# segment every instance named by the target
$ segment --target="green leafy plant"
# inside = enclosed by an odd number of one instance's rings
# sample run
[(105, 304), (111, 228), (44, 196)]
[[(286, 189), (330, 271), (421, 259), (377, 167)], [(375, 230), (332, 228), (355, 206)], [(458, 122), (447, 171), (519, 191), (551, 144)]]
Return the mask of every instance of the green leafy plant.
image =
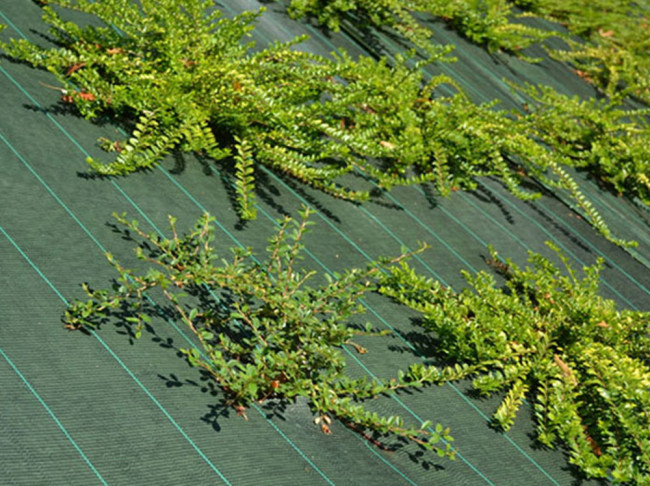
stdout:
[(491, 50), (503, 50), (533, 61), (520, 51), (533, 44), (557, 34), (532, 27), (514, 21), (520, 16), (513, 13), (512, 4), (505, 0), (377, 0), (291, 0), (288, 9), (290, 15), (295, 18), (307, 16), (315, 17), (320, 23), (335, 31), (339, 31), (343, 22), (359, 25), (359, 18), (365, 25), (377, 28), (391, 28), (419, 47), (428, 52), (435, 48), (430, 39), (434, 32), (417, 20), (418, 15), (426, 14), (444, 19), (450, 26), (475, 43), (487, 46)]
[(650, 4), (645, 0), (513, 0), (513, 3), (534, 14), (565, 25), (570, 32), (582, 39), (565, 38), (568, 43), (568, 49), (555, 49), (549, 50), (552, 56), (572, 63), (579, 75), (613, 97), (630, 95), (650, 104), (650, 37), (648, 33), (650, 18), (649, 13)]
[(94, 328), (113, 314), (122, 316), (126, 325), (132, 325), (137, 337), (157, 312), (146, 300), (147, 295), (158, 292), (166, 303), (167, 318), (182, 322), (197, 339), (197, 346), (182, 351), (191, 365), (200, 369), (227, 395), (229, 404), (245, 417), (247, 404), (273, 398), (283, 399), (306, 398), (317, 415), (316, 422), (325, 433), (330, 433), (329, 425), (334, 418), (366, 436), (394, 435), (408, 439), (443, 456), (454, 457), (448, 428), (427, 421), (416, 427), (406, 425), (400, 416), (383, 417), (366, 409), (362, 402), (381, 394), (391, 394), (401, 389), (423, 386), (421, 382), (401, 372), (400, 377), (385, 383), (372, 379), (350, 377), (345, 371), (346, 366), (341, 347), (352, 346), (361, 354), (367, 351), (351, 340), (357, 334), (377, 334), (368, 325), (365, 332), (353, 326), (352, 318), (363, 311), (358, 299), (374, 288), (373, 280), (385, 265), (402, 261), (407, 255), (371, 264), (365, 270), (353, 269), (326, 279), (322, 285), (311, 284), (316, 273), (299, 268), (303, 237), (307, 229), (309, 211), (305, 210), (300, 221), (285, 219), (277, 233), (269, 241), (267, 262), (258, 262), (250, 249), (235, 248), (231, 260), (220, 260), (213, 247), (214, 227), (208, 214), (203, 215), (189, 234), (182, 236), (177, 235), (174, 219), (170, 217), (172, 239), (142, 232), (136, 220), (129, 222), (122, 216), (116, 218), (133, 234), (141, 237), (150, 251), (137, 246), (137, 256), (150, 266), (146, 271), (138, 272), (124, 268), (110, 253), (107, 258), (120, 275), (112, 289), (93, 290), (83, 285), (90, 299), (72, 303), (65, 315), (66, 326), (72, 329)]
[(375, 2), (360, 0), (291, 0), (288, 7), (289, 15), (294, 18), (313, 17), (317, 19), (319, 23), (334, 31), (338, 32), (345, 21), (361, 21), (361, 25), (379, 27), (390, 27), (418, 46), (426, 50), (434, 47), (430, 40), (432, 32), (418, 23), (413, 15), (414, 5), (413, 1), (400, 2), (396, 0), (380, 0)]
[[(144, 0), (138, 3), (128, 0), (52, 0), (43, 12), (58, 46), (46, 49), (23, 39), (0, 45), (11, 55), (52, 72), (63, 86), (63, 101), (73, 103), (84, 117), (111, 116), (133, 128), (127, 141), (100, 140), (101, 147), (118, 155), (113, 162), (104, 164), (90, 158), (90, 166), (101, 175), (122, 175), (152, 167), (173, 149), (220, 161), (233, 172), (240, 214), (245, 220), (255, 218), (255, 182), (260, 165), (288, 175), (340, 198), (366, 200), (370, 195), (350, 173), (361, 174), (382, 188), (431, 181), (443, 196), (457, 189), (474, 189), (480, 176), (496, 176), (518, 197), (533, 199), (540, 195), (521, 189), (522, 181), (528, 177), (565, 190), (588, 219), (607, 238), (625, 245), (611, 234), (607, 226), (563, 166), (575, 164), (574, 159), (549, 150), (536, 136), (528, 136), (509, 113), (493, 110), (494, 103), (476, 105), (447, 76), (437, 76), (425, 82), (420, 63), (411, 69), (403, 56), (394, 65), (364, 57), (354, 60), (345, 54), (329, 59), (293, 49), (300, 39), (251, 52), (252, 45), (242, 43), (259, 13), (247, 13), (225, 20), (209, 0)], [(110, 26), (81, 26), (63, 19), (53, 5), (81, 11)], [(457, 93), (446, 97), (439, 94), (441, 84), (455, 86)], [(426, 62), (444, 58), (444, 48)]]
[(500, 392), (503, 399), (493, 416), (494, 424), (506, 430), (510, 428), (525, 398), (531, 400), (540, 442), (550, 447), (560, 443), (568, 450), (571, 462), (590, 477), (610, 477), (618, 484), (650, 485), (650, 313), (616, 309), (615, 303), (598, 295), (599, 273), (604, 261), (583, 269), (584, 277), (580, 277), (557, 248), (549, 244), (563, 262), (563, 270), (539, 254), (530, 253), (530, 267), (522, 269), (509, 260), (501, 261), (491, 248), (491, 262), (506, 279), (505, 287), (499, 287), (495, 278), (487, 272), (463, 273), (469, 287), (458, 293), (418, 274), (405, 262), (395, 265), (381, 283), (380, 291), (406, 305), (423, 313), (425, 328), (435, 333), (442, 358), (449, 363), (441, 368), (416, 364), (409, 374), (436, 383), (448, 381), (452, 375), (473, 378), (473, 387), (485, 396)]
[[(487, 46), (491, 51), (501, 50), (515, 54), (529, 61), (537, 60), (522, 54), (523, 49), (552, 37), (563, 38), (568, 44), (566, 49), (547, 49), (552, 56), (571, 63), (579, 75), (613, 97), (631, 95), (650, 103), (650, 40), (647, 34), (649, 22), (647, 1), (613, 0), (411, 0), (290, 0), (289, 13), (294, 17), (312, 16), (330, 29), (338, 31), (344, 21), (358, 26), (360, 18), (363, 24), (377, 28), (391, 28), (419, 47), (430, 51), (434, 45), (430, 39), (434, 32), (416, 17), (426, 14), (443, 19), (454, 29), (473, 42)], [(563, 25), (578, 38), (550, 30), (532, 27), (520, 22), (525, 17), (540, 17)]]

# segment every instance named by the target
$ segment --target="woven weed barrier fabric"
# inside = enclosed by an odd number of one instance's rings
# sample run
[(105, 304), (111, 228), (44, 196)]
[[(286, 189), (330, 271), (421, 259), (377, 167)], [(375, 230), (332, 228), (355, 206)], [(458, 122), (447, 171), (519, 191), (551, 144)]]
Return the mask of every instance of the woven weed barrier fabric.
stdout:
[[(324, 274), (364, 265), (367, 261), (427, 242), (432, 247), (412, 261), (420, 271), (458, 289), (463, 285), (460, 270), (486, 270), (487, 244), (521, 264), (530, 250), (551, 256), (544, 242), (553, 240), (578, 268), (605, 257), (601, 295), (615, 300), (621, 308), (650, 310), (650, 212), (635, 203), (600, 190), (593, 182), (578, 174), (583, 189), (618, 236), (638, 240), (639, 247), (625, 251), (602, 238), (560, 198), (547, 191), (540, 200), (528, 204), (513, 197), (495, 180), (483, 180), (478, 190), (441, 198), (426, 187), (397, 188), (360, 205), (338, 200), (262, 169), (258, 182), (258, 219), (242, 227), (235, 211), (231, 181), (187, 156), (183, 164), (171, 158), (154, 170), (125, 178), (89, 179), (85, 157), (106, 158), (95, 142), (100, 137), (119, 138), (118, 126), (90, 123), (64, 108), (57, 92), (41, 85), (54, 83), (50, 74), (3, 58), (0, 65), (0, 428), (0, 485), (210, 485), (334, 485), (550, 485), (597, 484), (579, 479), (561, 450), (545, 450), (536, 443), (530, 410), (525, 407), (508, 434), (496, 431), (487, 424), (500, 398), (476, 399), (465, 382), (372, 400), (367, 407), (383, 414), (399, 414), (414, 425), (431, 418), (450, 427), (459, 458), (453, 462), (389, 437), (381, 448), (341, 424), (333, 424), (331, 436), (322, 434), (305, 402), (266, 402), (249, 408), (246, 421), (224, 405), (222, 393), (213, 393), (177, 351), (193, 342), (180, 324), (161, 319), (135, 343), (118, 323), (89, 334), (64, 330), (61, 319), (69, 300), (82, 297), (80, 281), (103, 288), (116, 276), (102, 254), (109, 250), (127, 265), (136, 265), (132, 241), (112, 225), (114, 211), (139, 219), (147, 231), (168, 232), (167, 214), (177, 216), (180, 230), (189, 228), (205, 210), (217, 218), (217, 246), (223, 255), (239, 244), (262, 250), (283, 215), (295, 216), (303, 204), (315, 208), (313, 231), (306, 237), (306, 266)], [(453, 75), (476, 102), (500, 99), (506, 109), (520, 104), (503, 79), (547, 84), (564, 93), (595, 96), (595, 92), (565, 65), (548, 59), (533, 65), (505, 55), (492, 55), (433, 22), (436, 41), (454, 44), (458, 62), (426, 69)], [(359, 338), (369, 353), (346, 355), (351, 373), (387, 378), (427, 355), (430, 343), (409, 312), (376, 295), (370, 295), (364, 318), (379, 328), (395, 328), (391, 336)], [(282, 4), (272, 3), (259, 22), (253, 38), (261, 45), (307, 33), (312, 37), (299, 48), (325, 55), (342, 47), (352, 55), (391, 55), (401, 49), (396, 40), (380, 33), (371, 38), (347, 25), (341, 33), (326, 35), (308, 23), (289, 19)], [(0, 3), (0, 22), (9, 25), (0, 35), (47, 43), (39, 5), (27, 0), (5, 0)], [(221, 3), (225, 15), (260, 8), (260, 3), (240, 0)]]

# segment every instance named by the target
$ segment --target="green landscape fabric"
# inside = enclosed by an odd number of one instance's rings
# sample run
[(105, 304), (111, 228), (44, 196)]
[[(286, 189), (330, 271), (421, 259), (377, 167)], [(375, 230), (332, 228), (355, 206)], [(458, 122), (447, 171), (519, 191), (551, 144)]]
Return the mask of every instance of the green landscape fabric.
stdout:
[[(168, 234), (167, 214), (176, 216), (180, 230), (189, 228), (203, 211), (210, 211), (219, 226), (216, 244), (225, 257), (233, 246), (244, 245), (262, 251), (283, 215), (295, 216), (303, 204), (316, 209), (304, 264), (322, 274), (363, 266), (371, 259), (398, 254), (402, 245), (414, 249), (421, 240), (432, 246), (412, 261), (420, 271), (458, 289), (463, 285), (460, 270), (486, 270), (487, 244), (492, 244), (502, 255), (522, 264), (529, 250), (551, 255), (543, 242), (554, 241), (578, 268), (604, 256), (602, 294), (626, 308), (650, 310), (650, 212), (635, 203), (602, 191), (584, 176), (580, 183), (617, 236), (638, 240), (638, 248), (627, 251), (608, 242), (551, 192), (531, 204), (512, 197), (497, 181), (484, 180), (477, 191), (441, 198), (426, 187), (397, 188), (360, 206), (330, 197), (265, 170), (259, 175), (258, 220), (241, 225), (233, 205), (233, 191), (226, 176), (187, 157), (182, 167), (172, 157), (155, 170), (117, 179), (89, 179), (85, 156), (106, 158), (95, 142), (100, 136), (118, 138), (117, 126), (93, 124), (64, 109), (56, 91), (42, 87), (53, 82), (49, 74), (3, 58), (0, 65), (0, 402), (0, 485), (196, 485), (219, 484), (246, 485), (551, 485), (596, 484), (579, 478), (562, 451), (539, 448), (529, 408), (524, 407), (508, 434), (493, 430), (488, 423), (499, 398), (476, 399), (465, 382), (369, 401), (368, 408), (383, 414), (398, 414), (414, 425), (430, 418), (450, 427), (458, 457), (454, 462), (388, 437), (381, 447), (336, 422), (330, 435), (322, 434), (305, 402), (266, 402), (247, 409), (247, 421), (223, 403), (223, 395), (211, 389), (177, 352), (193, 343), (181, 324), (160, 319), (134, 343), (120, 323), (109, 324), (90, 334), (66, 331), (61, 322), (68, 301), (82, 297), (81, 282), (105, 288), (116, 275), (102, 254), (109, 250), (127, 266), (141, 266), (131, 249), (136, 245), (113, 223), (113, 211), (139, 219), (146, 230)], [(564, 64), (549, 60), (534, 65), (475, 46), (434, 22), (435, 40), (456, 45), (457, 63), (426, 68), (454, 76), (476, 102), (501, 99), (504, 109), (522, 105), (501, 78), (547, 84), (563, 92), (593, 97), (597, 94)], [(366, 300), (366, 319), (379, 329), (396, 329), (394, 335), (357, 339), (370, 352), (362, 355), (346, 349), (350, 373), (389, 378), (412, 363), (429, 359), (432, 353), (431, 337), (424, 335), (412, 313), (374, 294)], [(348, 26), (343, 33), (326, 35), (308, 23), (289, 20), (282, 3), (270, 3), (253, 36), (260, 45), (306, 33), (312, 37), (300, 47), (322, 55), (342, 47), (353, 55), (378, 55), (355, 41), (365, 37)], [(38, 4), (25, 0), (4, 0), (0, 5), (0, 22), (9, 25), (0, 35), (47, 42)], [(240, 0), (219, 4), (226, 15), (261, 7), (261, 3)], [(383, 33), (374, 38), (389, 56), (400, 47)]]

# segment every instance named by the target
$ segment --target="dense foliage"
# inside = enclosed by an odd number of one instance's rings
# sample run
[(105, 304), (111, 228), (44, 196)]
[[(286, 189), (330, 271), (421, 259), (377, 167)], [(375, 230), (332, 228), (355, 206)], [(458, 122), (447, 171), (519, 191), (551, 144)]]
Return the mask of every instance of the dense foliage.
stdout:
[(292, 17), (314, 16), (322, 24), (335, 31), (340, 30), (342, 22), (349, 21), (358, 27), (360, 19), (362, 25), (394, 29), (418, 47), (429, 51), (433, 46), (430, 39), (434, 32), (418, 21), (418, 15), (426, 14), (441, 18), (467, 38), (492, 50), (504, 50), (525, 57), (520, 50), (556, 34), (532, 27), (520, 22), (513, 22), (518, 16), (513, 13), (511, 3), (505, 0), (406, 0), (290, 0), (289, 12)]
[(309, 212), (304, 210), (301, 221), (284, 220), (277, 234), (269, 240), (268, 259), (264, 262), (257, 261), (250, 249), (233, 248), (232, 260), (220, 259), (213, 246), (214, 227), (208, 214), (200, 218), (191, 232), (183, 237), (177, 234), (174, 219), (170, 218), (173, 237), (168, 239), (141, 231), (137, 222), (118, 217), (133, 235), (139, 235), (145, 243), (137, 248), (137, 256), (150, 267), (142, 273), (126, 269), (109, 253), (108, 258), (120, 275), (112, 289), (93, 290), (84, 284), (89, 300), (74, 302), (66, 312), (65, 319), (70, 329), (94, 327), (113, 316), (133, 325), (137, 337), (145, 325), (153, 325), (152, 317), (160, 314), (146, 298), (157, 290), (166, 304), (167, 318), (184, 323), (198, 341), (197, 347), (183, 350), (190, 364), (204, 371), (227, 395), (229, 404), (245, 417), (246, 405), (272, 398), (291, 399), (301, 396), (308, 400), (323, 431), (330, 434), (331, 419), (337, 419), (362, 434), (395, 435), (408, 439), (443, 456), (454, 457), (450, 443), (453, 439), (442, 425), (425, 421), (418, 427), (405, 425), (400, 416), (384, 417), (367, 410), (361, 402), (381, 394), (390, 394), (399, 389), (422, 386), (422, 381), (403, 374), (387, 383), (365, 378), (353, 378), (345, 373), (346, 364), (341, 348), (350, 345), (362, 354), (365, 349), (351, 341), (356, 334), (373, 334), (372, 329), (360, 331), (354, 326), (353, 317), (364, 311), (358, 300), (373, 288), (372, 280), (384, 265), (401, 261), (406, 255), (382, 263), (372, 263), (366, 270), (351, 269), (319, 285), (311, 284), (316, 272), (300, 269), (302, 239), (307, 229)]
[[(335, 30), (340, 27), (340, 22), (354, 15), (366, 19), (371, 25), (395, 28), (403, 34), (418, 32), (417, 43), (433, 34), (415, 20), (413, 13), (426, 13), (445, 19), (457, 30), (474, 42), (487, 45), (490, 49), (503, 49), (513, 52), (547, 38), (551, 33), (514, 23), (513, 6), (566, 25), (571, 32), (589, 40), (587, 44), (562, 36), (572, 47), (568, 50), (549, 50), (554, 56), (572, 62), (581, 76), (594, 83), (609, 95), (609, 101), (595, 100), (583, 101), (560, 94), (548, 87), (528, 87), (522, 90), (533, 101), (526, 107), (533, 111), (524, 118), (529, 127), (507, 127), (516, 130), (528, 130), (530, 136), (545, 143), (559, 153), (572, 159), (575, 165), (587, 170), (601, 182), (619, 193), (637, 197), (646, 204), (650, 204), (650, 133), (647, 122), (649, 111), (624, 109), (618, 104), (626, 93), (650, 101), (650, 38), (647, 34), (648, 21), (644, 4), (625, 0), (611, 1), (502, 0), (476, 1), (472, 0), (450, 1), (427, 0), (406, 2), (388, 0), (368, 2), (363, 0), (332, 1), (324, 0), (292, 0), (289, 9), (293, 16), (315, 15), (321, 23)], [(567, 186), (577, 187), (567, 180)]]
[(423, 313), (425, 327), (435, 334), (441, 356), (450, 365), (441, 369), (417, 365), (411, 369), (411, 374), (437, 383), (448, 372), (474, 377), (473, 387), (486, 396), (500, 391), (502, 399), (493, 417), (494, 424), (507, 430), (513, 423), (519, 409), (526, 398), (530, 399), (536, 421), (539, 440), (550, 448), (560, 442), (568, 450), (571, 462), (590, 477), (611, 477), (618, 484), (650, 485), (650, 313), (616, 309), (615, 303), (598, 295), (599, 272), (603, 262), (584, 268), (584, 278), (580, 277), (556, 247), (556, 251), (563, 263), (563, 270), (539, 254), (530, 253), (530, 267), (522, 269), (510, 261), (501, 262), (492, 250), (492, 262), (506, 279), (506, 287), (499, 287), (495, 278), (485, 271), (474, 275), (464, 272), (469, 287), (458, 293), (418, 274), (404, 261), (395, 266), (381, 284), (381, 292)]
[(549, 51), (552, 56), (571, 62), (576, 68), (577, 73), (611, 96), (632, 95), (650, 104), (650, 36), (648, 32), (650, 21), (650, 3), (645, 0), (512, 0), (516, 5), (533, 13), (566, 26), (568, 30), (586, 41), (567, 39), (569, 49)]
[[(414, 125), (408, 116), (420, 93), (420, 77), (401, 65), (394, 69), (366, 58), (356, 62), (346, 56), (333, 60), (293, 49), (301, 38), (252, 52), (253, 43), (243, 43), (259, 13), (248, 12), (231, 19), (223, 18), (211, 1), (191, 0), (142, 1), (122, 0), (91, 1), (55, 0), (43, 9), (58, 47), (46, 49), (22, 39), (3, 46), (8, 53), (54, 73), (65, 88), (64, 101), (72, 102), (87, 119), (107, 115), (137, 122), (128, 141), (101, 141), (104, 148), (118, 152), (115, 162), (105, 165), (89, 159), (91, 165), (99, 174), (120, 175), (157, 164), (165, 154), (175, 149), (229, 162), (235, 168), (241, 214), (248, 219), (255, 217), (254, 202), (255, 164), (263, 164), (339, 197), (360, 200), (368, 198), (367, 191), (345, 189), (336, 183), (343, 174), (367, 166), (367, 156), (394, 159), (409, 150), (407, 140), (394, 152), (387, 135), (408, 137), (403, 125)], [(108, 26), (81, 26), (63, 19), (53, 5), (89, 13)]]
[[(580, 76), (593, 83), (609, 95), (631, 95), (650, 103), (650, 37), (648, 33), (650, 4), (645, 0), (463, 0), (290, 0), (289, 12), (293, 17), (314, 16), (321, 24), (338, 31), (343, 21), (366, 24), (378, 28), (392, 28), (419, 47), (430, 50), (433, 45), (430, 41), (433, 31), (416, 18), (426, 14), (445, 20), (449, 25), (471, 41), (486, 46), (491, 50), (504, 50), (529, 60), (534, 60), (522, 54), (521, 50), (551, 37), (560, 37), (568, 43), (567, 49), (548, 49), (553, 57), (571, 62)], [(564, 25), (570, 33), (579, 37), (571, 37), (552, 30), (532, 27), (522, 22), (523, 18), (531, 16), (541, 17)]]
[[(368, 58), (352, 59), (345, 54), (333, 60), (293, 49), (299, 40), (252, 51), (252, 45), (242, 43), (258, 13), (245, 13), (232, 19), (223, 19), (210, 0), (144, 0), (138, 5), (131, 0), (53, 0), (43, 9), (57, 47), (45, 48), (21, 39), (2, 46), (9, 54), (52, 72), (63, 86), (63, 102), (73, 103), (85, 117), (111, 116), (135, 125), (127, 141), (101, 140), (104, 149), (118, 153), (113, 163), (88, 162), (100, 174), (119, 175), (154, 166), (172, 149), (222, 161), (234, 174), (241, 215), (248, 220), (255, 217), (255, 182), (259, 163), (339, 197), (362, 200), (370, 196), (353, 177), (341, 178), (352, 171), (372, 178), (382, 187), (432, 180), (441, 194), (475, 187), (477, 176), (496, 176), (518, 197), (536, 198), (519, 187), (526, 176), (566, 190), (595, 227), (610, 239), (615, 239), (563, 166), (576, 164), (572, 158), (548, 150), (535, 134), (528, 135), (509, 114), (492, 110), (492, 104), (476, 105), (459, 89), (455, 95), (440, 96), (439, 85), (455, 83), (442, 75), (425, 82), (421, 69), (408, 67), (402, 58), (393, 66)], [(104, 26), (81, 26), (63, 19), (53, 4), (94, 15)], [(343, 180), (356, 184), (357, 188), (341, 186)], [(445, 57), (443, 49), (429, 61)]]

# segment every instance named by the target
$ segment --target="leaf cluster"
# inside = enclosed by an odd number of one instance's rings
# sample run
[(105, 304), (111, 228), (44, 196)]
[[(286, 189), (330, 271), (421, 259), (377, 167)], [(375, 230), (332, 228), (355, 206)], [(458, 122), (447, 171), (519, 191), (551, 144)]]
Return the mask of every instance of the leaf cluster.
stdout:
[[(293, 49), (304, 37), (253, 51), (254, 43), (245, 43), (260, 12), (247, 12), (231, 19), (223, 18), (210, 0), (173, 0), (157, 1), (107, 0), (99, 3), (86, 0), (54, 0), (44, 7), (44, 21), (51, 25), (51, 34), (58, 46), (47, 49), (22, 39), (1, 46), (10, 55), (52, 72), (63, 86), (63, 100), (74, 104), (87, 119), (107, 116), (134, 122), (130, 137), (122, 141), (101, 140), (102, 147), (118, 154), (113, 162), (105, 164), (89, 159), (90, 166), (101, 175), (124, 175), (140, 169), (150, 169), (172, 150), (192, 153), (231, 165), (235, 176), (241, 216), (254, 219), (256, 167), (259, 163), (338, 197), (354, 200), (368, 199), (368, 191), (345, 188), (337, 182), (347, 172), (371, 169), (369, 159), (384, 159), (388, 165), (406, 154), (415, 160), (408, 133), (417, 131), (412, 111), (421, 96), (421, 73), (406, 67), (403, 59), (394, 68), (366, 57), (355, 61), (345, 54), (332, 59)], [(103, 25), (82, 27), (63, 18), (54, 5), (89, 14)], [(385, 175), (394, 184), (419, 182), (423, 177), (401, 178)], [(402, 139), (397, 151), (388, 137)], [(440, 49), (436, 58), (444, 57), (447, 49)]]
[(128, 221), (122, 216), (117, 217), (132, 233), (140, 236), (150, 251), (139, 245), (136, 256), (147, 263), (147, 271), (138, 272), (125, 268), (109, 254), (109, 260), (119, 274), (112, 289), (94, 290), (85, 285), (89, 299), (74, 302), (65, 313), (65, 321), (70, 329), (95, 328), (114, 313), (130, 314), (124, 321), (134, 326), (137, 337), (144, 326), (153, 325), (152, 315), (157, 312), (144, 300), (155, 292), (161, 293), (167, 318), (184, 324), (196, 338), (196, 346), (182, 350), (189, 364), (202, 370), (228, 397), (228, 403), (245, 417), (247, 405), (273, 398), (290, 400), (301, 396), (308, 400), (323, 431), (329, 434), (331, 421), (337, 419), (361, 434), (403, 437), (443, 456), (454, 457), (448, 428), (427, 421), (417, 426), (406, 425), (400, 416), (382, 416), (365, 408), (363, 401), (402, 389), (422, 386), (421, 382), (402, 373), (399, 379), (383, 382), (365, 377), (355, 378), (347, 374), (342, 348), (350, 345), (362, 354), (367, 351), (351, 340), (358, 334), (377, 334), (368, 326), (366, 331), (359, 331), (351, 320), (364, 310), (358, 299), (374, 288), (373, 278), (387, 264), (394, 264), (409, 256), (404, 254), (384, 263), (375, 262), (363, 270), (351, 269), (327, 278), (323, 285), (312, 284), (316, 272), (300, 269), (302, 240), (307, 229), (309, 212), (305, 210), (300, 221), (285, 219), (277, 233), (270, 239), (265, 262), (259, 262), (250, 249), (234, 248), (230, 259), (219, 259), (213, 246), (214, 228), (211, 217), (206, 213), (197, 222), (193, 230), (184, 236), (177, 235), (174, 218), (170, 218), (172, 239), (140, 231), (137, 221)]
[(494, 424), (506, 430), (511, 427), (522, 404), (527, 399), (531, 401), (540, 442), (550, 447), (560, 443), (568, 450), (571, 462), (590, 477), (612, 477), (616, 483), (648, 485), (650, 476), (650, 313), (616, 309), (615, 303), (598, 295), (599, 272), (603, 262), (585, 268), (582, 279), (558, 249), (549, 244), (557, 253), (563, 264), (562, 269), (540, 254), (530, 253), (530, 266), (522, 269), (509, 260), (502, 262), (491, 249), (492, 262), (506, 279), (505, 287), (499, 287), (494, 276), (486, 272), (464, 273), (469, 288), (456, 292), (418, 274), (405, 261), (394, 267), (382, 281), (380, 291), (406, 305), (423, 313), (425, 320), (423, 325), (438, 337), (440, 353), (453, 365), (441, 369), (421, 367), (417, 370), (422, 378), (437, 382), (473, 376), (473, 388), (485, 395), (501, 393), (501, 402), (493, 416)]

